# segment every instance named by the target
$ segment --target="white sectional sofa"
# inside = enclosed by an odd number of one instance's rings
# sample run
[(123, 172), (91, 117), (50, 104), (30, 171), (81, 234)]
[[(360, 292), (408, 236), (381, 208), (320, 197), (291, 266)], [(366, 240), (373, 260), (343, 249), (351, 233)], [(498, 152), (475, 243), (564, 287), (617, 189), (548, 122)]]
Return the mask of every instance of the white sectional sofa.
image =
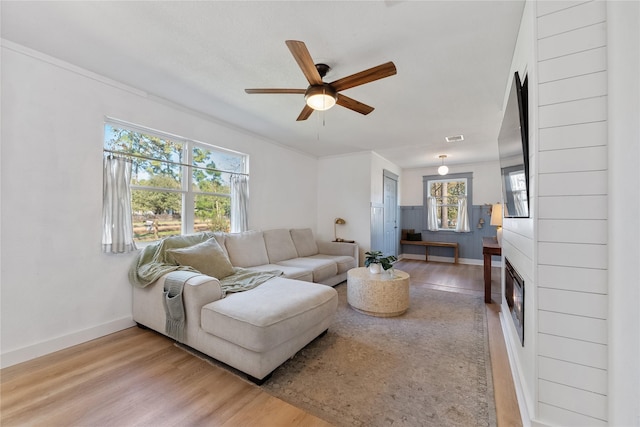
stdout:
[(357, 267), (358, 249), (357, 244), (315, 241), (311, 229), (274, 229), (263, 231), (251, 231), (235, 234), (225, 234), (223, 238), (225, 247), (232, 265), (240, 267), (263, 271), (272, 270), (282, 270), (284, 277), (333, 286), (346, 280), (346, 274), (349, 269)]
[[(346, 272), (358, 264), (358, 246), (354, 244), (316, 241), (310, 229), (275, 229), (240, 233), (202, 233), (198, 244), (185, 247), (179, 237), (172, 243), (167, 241), (167, 254), (162, 254), (162, 263), (177, 269), (192, 271), (193, 275), (184, 284), (182, 295), (185, 318), (182, 343), (247, 374), (253, 381), (260, 383), (267, 379), (271, 372), (314, 339), (326, 331), (331, 324), (337, 307), (337, 292), (331, 287), (346, 280)], [(174, 273), (168, 272), (147, 285), (136, 278), (136, 269), (141, 268), (139, 263), (132, 266), (130, 276), (134, 285), (133, 300), (133, 318), (139, 324), (166, 335), (165, 282)], [(215, 277), (215, 271), (228, 271), (228, 262), (236, 272), (239, 268), (276, 275), (255, 288), (240, 292), (225, 290), (235, 276)], [(216, 260), (210, 262), (214, 269), (210, 270), (201, 264), (209, 259), (197, 253), (200, 246), (217, 251)], [(191, 256), (195, 252), (198, 257), (193, 262), (211, 274), (201, 274), (184, 264), (189, 257), (177, 257), (187, 252)]]

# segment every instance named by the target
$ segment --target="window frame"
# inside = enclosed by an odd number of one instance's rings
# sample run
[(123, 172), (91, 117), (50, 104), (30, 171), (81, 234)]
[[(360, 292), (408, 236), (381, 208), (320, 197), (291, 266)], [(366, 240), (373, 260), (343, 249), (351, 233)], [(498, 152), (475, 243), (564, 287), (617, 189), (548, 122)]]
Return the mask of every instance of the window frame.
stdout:
[[(423, 206), (424, 212), (423, 229), (428, 231), (428, 217), (429, 213), (428, 206), (428, 198), (430, 195), (431, 183), (438, 182), (453, 182), (466, 181), (465, 187), (467, 203), (467, 214), (469, 215), (471, 211), (473, 187), (473, 174), (469, 172), (467, 173), (463, 173), (449, 174), (444, 176), (440, 175), (431, 175), (423, 176)], [(455, 232), (455, 228), (440, 228), (431, 232)], [(446, 206), (454, 206), (449, 204)]]
[[(173, 164), (178, 166), (181, 173), (180, 188), (155, 187), (144, 185), (130, 184), (131, 191), (137, 190), (153, 192), (176, 193), (181, 194), (181, 226), (180, 235), (195, 233), (196, 208), (195, 204), (197, 196), (202, 195), (207, 196), (228, 198), (231, 204), (232, 193), (224, 193), (200, 190), (195, 183), (193, 172), (196, 168), (204, 168), (193, 164), (194, 160), (193, 150), (197, 148), (226, 155), (237, 156), (240, 160), (241, 171), (228, 171), (217, 168), (213, 170), (230, 176), (233, 174), (249, 176), (248, 169), (249, 155), (233, 150), (179, 136), (110, 118), (105, 118), (103, 128), (103, 147), (105, 154), (112, 151), (107, 149), (107, 126), (143, 134), (182, 145), (181, 152), (181, 159), (177, 162), (160, 159), (156, 161), (166, 164)], [(159, 240), (141, 240), (136, 241), (137, 246), (153, 243)], [(146, 160), (149, 156), (140, 156)], [(124, 157), (129, 153), (123, 152)]]

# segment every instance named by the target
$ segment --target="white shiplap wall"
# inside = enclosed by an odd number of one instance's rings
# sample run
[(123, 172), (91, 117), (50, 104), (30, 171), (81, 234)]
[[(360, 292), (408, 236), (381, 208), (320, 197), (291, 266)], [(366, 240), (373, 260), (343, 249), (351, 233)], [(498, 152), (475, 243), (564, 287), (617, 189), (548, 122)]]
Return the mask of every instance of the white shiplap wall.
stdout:
[(537, 417), (540, 422), (551, 425), (586, 426), (607, 425), (607, 319), (608, 315), (607, 278), (607, 70), (606, 5), (604, 1), (578, 2), (537, 2), (538, 136), (537, 166), (538, 190), (537, 234), (537, 328)]

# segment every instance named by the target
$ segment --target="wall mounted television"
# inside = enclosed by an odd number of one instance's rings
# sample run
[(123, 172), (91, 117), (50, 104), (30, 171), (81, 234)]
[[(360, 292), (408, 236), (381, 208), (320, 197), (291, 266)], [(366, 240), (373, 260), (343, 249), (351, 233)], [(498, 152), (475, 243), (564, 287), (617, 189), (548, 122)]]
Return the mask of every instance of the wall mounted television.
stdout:
[(529, 162), (528, 139), (528, 89), (527, 78), (521, 81), (518, 72), (514, 72), (513, 78), (500, 132), (498, 138), (499, 155), (502, 181), (504, 216), (510, 218), (529, 218)]

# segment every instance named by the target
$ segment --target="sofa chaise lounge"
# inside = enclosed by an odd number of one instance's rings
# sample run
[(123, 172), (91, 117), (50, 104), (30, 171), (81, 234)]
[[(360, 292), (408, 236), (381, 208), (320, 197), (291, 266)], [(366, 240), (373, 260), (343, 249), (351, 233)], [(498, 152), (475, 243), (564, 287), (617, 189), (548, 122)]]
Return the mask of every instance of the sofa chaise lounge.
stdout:
[[(267, 379), (271, 372), (328, 329), (332, 322), (337, 308), (337, 292), (331, 287), (344, 281), (348, 270), (358, 266), (358, 246), (354, 244), (316, 241), (310, 229), (276, 229), (239, 233), (199, 233), (188, 237), (180, 236), (165, 238), (158, 247), (143, 249), (129, 273), (133, 286), (133, 318), (138, 324), (174, 338), (178, 341), (244, 373), (254, 382), (261, 383)], [(176, 272), (192, 272), (184, 282), (181, 295), (184, 306), (184, 330), (179, 339), (168, 333), (165, 286)], [(238, 291), (235, 278), (247, 273), (260, 277), (262, 283), (256, 287), (252, 282), (248, 290)], [(150, 269), (142, 261), (151, 254), (165, 269)], [(156, 276), (147, 274), (153, 270)]]

